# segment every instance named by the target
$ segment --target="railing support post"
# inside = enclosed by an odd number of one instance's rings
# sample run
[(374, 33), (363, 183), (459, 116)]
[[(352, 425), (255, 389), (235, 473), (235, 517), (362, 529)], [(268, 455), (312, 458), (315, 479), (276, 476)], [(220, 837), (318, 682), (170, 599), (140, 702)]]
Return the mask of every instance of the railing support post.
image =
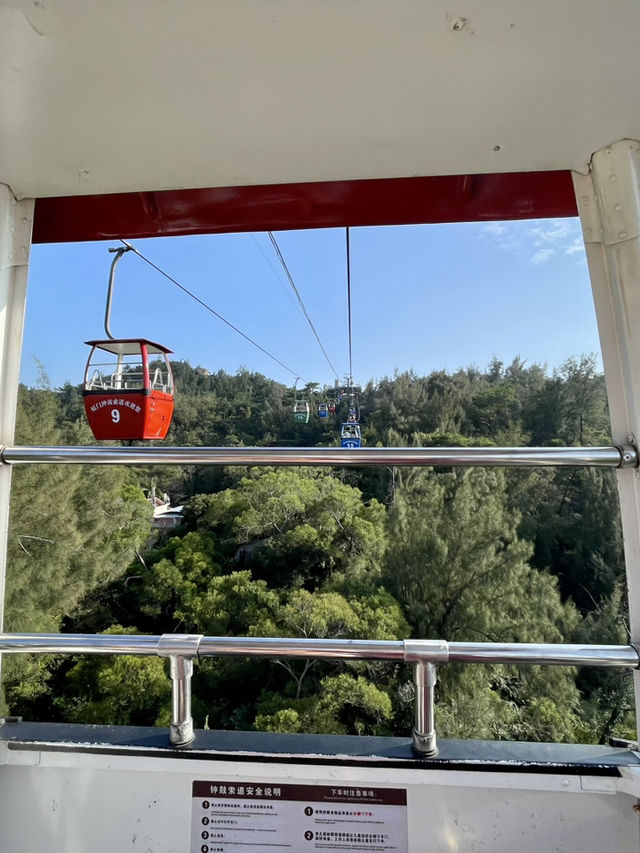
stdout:
[(437, 679), (437, 667), (432, 663), (417, 660), (414, 664), (415, 705), (415, 724), (413, 732), (413, 748), (415, 752), (424, 757), (435, 756), (438, 751), (435, 728), (434, 705), (435, 686)]
[(172, 717), (170, 727), (170, 740), (171, 744), (178, 747), (185, 746), (192, 742), (194, 738), (193, 720), (191, 713), (191, 679), (193, 672), (193, 662), (192, 658), (176, 655), (170, 655), (170, 674), (172, 681)]
[(202, 635), (172, 635), (164, 634), (159, 639), (157, 645), (157, 654), (162, 657), (168, 657), (170, 661), (170, 674), (172, 682), (172, 717), (170, 727), (170, 741), (173, 746), (180, 747), (186, 746), (193, 741), (194, 737), (193, 721), (191, 713), (191, 679), (193, 672), (193, 657), (197, 655)]

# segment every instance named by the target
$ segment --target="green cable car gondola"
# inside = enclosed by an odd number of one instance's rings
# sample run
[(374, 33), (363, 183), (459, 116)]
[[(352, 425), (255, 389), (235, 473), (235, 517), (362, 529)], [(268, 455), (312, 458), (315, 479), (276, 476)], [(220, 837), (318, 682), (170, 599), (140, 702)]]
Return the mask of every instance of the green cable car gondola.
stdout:
[(304, 400), (296, 400), (293, 409), (293, 418), (296, 423), (309, 423), (310, 409), (308, 402)]
[(300, 381), (299, 376), (294, 383), (294, 395), (293, 418), (294, 422), (299, 423), (308, 423), (310, 415), (310, 407), (308, 401), (305, 399), (298, 397), (297, 383)]

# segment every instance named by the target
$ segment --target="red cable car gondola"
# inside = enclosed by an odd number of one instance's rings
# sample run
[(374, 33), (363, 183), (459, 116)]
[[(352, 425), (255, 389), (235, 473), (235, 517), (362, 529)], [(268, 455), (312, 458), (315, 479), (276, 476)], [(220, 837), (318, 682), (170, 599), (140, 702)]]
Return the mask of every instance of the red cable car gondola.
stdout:
[(85, 411), (93, 434), (99, 440), (165, 439), (171, 421), (174, 405), (172, 370), (166, 355), (170, 350), (159, 344), (143, 339), (111, 339), (85, 342), (92, 348), (86, 367), (83, 390)]
[(111, 266), (105, 317), (105, 331), (108, 339), (87, 341), (92, 348), (85, 370), (83, 392), (85, 410), (90, 427), (97, 440), (137, 440), (164, 439), (170, 426), (174, 405), (174, 387), (172, 370), (166, 354), (172, 351), (162, 345), (142, 338), (114, 339), (109, 330), (110, 309), (115, 268), (123, 253), (134, 247), (111, 249), (116, 255)]

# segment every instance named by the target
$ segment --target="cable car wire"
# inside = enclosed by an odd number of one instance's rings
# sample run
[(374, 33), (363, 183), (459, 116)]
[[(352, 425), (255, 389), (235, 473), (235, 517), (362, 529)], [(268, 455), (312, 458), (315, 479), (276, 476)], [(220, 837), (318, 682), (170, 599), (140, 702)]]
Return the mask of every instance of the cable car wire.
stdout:
[(348, 349), (349, 371), (349, 386), (353, 387), (352, 352), (352, 326), (351, 303), (351, 275), (350, 252), (350, 230), (348, 226), (346, 229), (346, 257), (347, 279), (347, 295), (348, 317)]
[(335, 376), (339, 381), (340, 377), (329, 358), (326, 351), (314, 326), (305, 307), (302, 299), (289, 270), (273, 233), (269, 230), (268, 235), (279, 259), (306, 319), (319, 345), (326, 360)]
[(212, 308), (187, 288), (145, 256), (134, 246), (129, 242), (123, 239), (119, 239), (123, 244), (129, 248), (144, 261), (154, 269), (170, 281), (199, 304), (246, 340), (295, 377), (299, 379), (300, 377), (298, 372), (293, 370), (233, 324)]
[(274, 265), (256, 238), (255, 234), (251, 234), (253, 240), (258, 249), (273, 272), (274, 276), (285, 293), (288, 299), (300, 316), (304, 317), (298, 304), (293, 297), (290, 290), (284, 282), (281, 275), (279, 274)]

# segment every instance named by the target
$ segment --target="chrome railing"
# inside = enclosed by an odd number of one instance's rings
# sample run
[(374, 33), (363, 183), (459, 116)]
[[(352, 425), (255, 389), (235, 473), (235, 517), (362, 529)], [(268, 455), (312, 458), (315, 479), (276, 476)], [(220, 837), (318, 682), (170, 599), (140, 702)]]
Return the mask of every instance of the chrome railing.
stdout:
[(191, 680), (194, 658), (229, 656), (270, 658), (344, 659), (351, 660), (374, 659), (409, 663), (413, 665), (415, 692), (415, 711), (412, 747), (421, 756), (432, 756), (438, 753), (434, 719), (434, 693), (438, 666), (450, 663), (587, 666), (640, 668), (640, 655), (632, 645), (525, 644), (449, 642), (436, 640), (349, 640), (330, 639), (209, 637), (187, 634), (140, 635), (44, 634), (18, 634), (0, 633), (0, 653), (84, 654), (158, 656), (169, 658), (172, 684), (172, 718), (170, 728), (170, 743), (177, 747), (187, 746), (194, 738), (191, 710)]
[(12, 465), (35, 464), (129, 464), (277, 466), (361, 466), (366, 465), (423, 466), (511, 467), (538, 466), (571, 467), (576, 466), (614, 468), (638, 466), (638, 454), (634, 446), (592, 447), (519, 447), (515, 448), (477, 447), (358, 448), (352, 449), (331, 447), (309, 448), (217, 447), (140, 447), (94, 446), (69, 447), (61, 446), (5, 446), (0, 451), (0, 461)]

